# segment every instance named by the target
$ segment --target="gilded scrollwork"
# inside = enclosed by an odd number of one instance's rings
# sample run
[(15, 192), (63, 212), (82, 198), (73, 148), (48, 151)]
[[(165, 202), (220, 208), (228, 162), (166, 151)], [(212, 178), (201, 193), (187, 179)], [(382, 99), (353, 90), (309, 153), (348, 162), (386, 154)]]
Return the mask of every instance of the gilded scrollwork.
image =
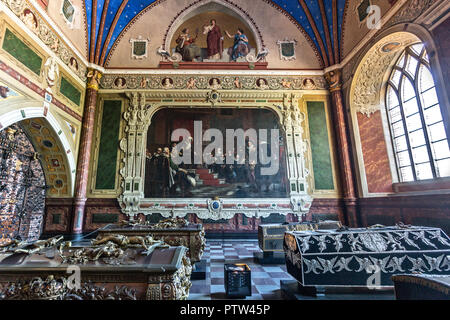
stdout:
[(112, 291), (105, 288), (91, 283), (84, 283), (78, 288), (74, 288), (70, 285), (70, 281), (64, 277), (55, 278), (53, 275), (50, 275), (44, 279), (37, 277), (28, 281), (23, 281), (11, 282), (7, 284), (0, 289), (0, 300), (137, 300), (135, 289), (129, 288), (125, 286), (116, 286)]

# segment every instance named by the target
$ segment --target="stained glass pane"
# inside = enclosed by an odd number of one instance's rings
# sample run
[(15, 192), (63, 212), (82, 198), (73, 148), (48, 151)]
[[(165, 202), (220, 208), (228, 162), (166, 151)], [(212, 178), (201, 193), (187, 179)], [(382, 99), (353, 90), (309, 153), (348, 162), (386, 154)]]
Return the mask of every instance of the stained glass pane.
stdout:
[(409, 132), (416, 130), (422, 127), (422, 123), (419, 114), (415, 114), (407, 118), (406, 119), (407, 128)]
[(401, 179), (403, 182), (414, 181), (413, 172), (412, 174), (412, 169), (409, 165), (408, 167), (400, 168), (400, 171)]
[(415, 94), (416, 94), (413, 86), (407, 77), (404, 76), (403, 78), (401, 91), (402, 95), (402, 101), (407, 101), (415, 96)]
[(416, 165), (416, 175), (418, 179), (419, 180), (432, 179), (433, 177), (433, 176), (430, 163), (422, 163), (424, 164)]
[(391, 122), (393, 123), (401, 120), (402, 118), (401, 112), (400, 111), (400, 107), (398, 106), (389, 111), (391, 118)]
[(419, 56), (422, 50), (424, 45), (422, 43), (418, 43), (418, 44), (413, 45), (410, 47), (414, 53), (415, 53)]
[(426, 124), (432, 124), (442, 120), (442, 117), (439, 104), (426, 110), (424, 110), (424, 115)]
[(445, 159), (436, 162), (437, 173), (439, 177), (446, 177), (450, 176), (450, 159)]
[(429, 89), (420, 95), (422, 99), (421, 98), (423, 108), (425, 109), (429, 107), (438, 103), (438, 99), (437, 97), (435, 88), (434, 87)]
[(411, 76), (415, 77), (417, 65), (418, 65), (418, 60), (414, 57), (410, 55), (408, 55), (405, 69)]
[(404, 127), (402, 122), (398, 122), (394, 124), (393, 123), (392, 128), (394, 137), (397, 137), (405, 134)]
[(412, 151), (413, 159), (415, 163), (420, 163), (425, 162), (430, 160), (428, 155), (427, 148), (426, 146), (421, 146), (423, 147), (413, 148)]
[(398, 152), (407, 150), (408, 146), (407, 148), (406, 136), (402, 136), (395, 139), (395, 143), (396, 151)]
[(419, 68), (419, 92), (423, 92), (432, 87), (434, 87), (434, 81), (431, 73), (427, 67), (425, 65), (421, 64)]
[(415, 147), (423, 145), (426, 143), (423, 130), (418, 130), (414, 132), (409, 134), (410, 143), (411, 147)]
[(402, 68), (404, 66), (405, 58), (405, 54), (403, 53), (397, 64), (398, 67)]
[(394, 69), (394, 71), (391, 77), (391, 81), (398, 87), (399, 82), (402, 74), (401, 71)]
[(431, 143), (432, 142), (446, 138), (446, 134), (445, 129), (443, 122), (440, 122), (428, 127), (428, 131), (430, 136)]
[(391, 86), (388, 86), (387, 97), (388, 110), (399, 105), (399, 101), (397, 95), (394, 90)]
[(432, 149), (434, 154), (434, 158), (437, 159), (441, 159), (445, 158), (450, 157), (450, 153), (447, 140), (443, 140), (438, 142), (432, 143)]
[(409, 153), (406, 151), (402, 152), (397, 153), (399, 164), (400, 167), (407, 166), (411, 165), (410, 160)]
[(403, 103), (403, 110), (406, 117), (418, 112), (419, 108), (418, 110), (417, 98), (413, 98)]

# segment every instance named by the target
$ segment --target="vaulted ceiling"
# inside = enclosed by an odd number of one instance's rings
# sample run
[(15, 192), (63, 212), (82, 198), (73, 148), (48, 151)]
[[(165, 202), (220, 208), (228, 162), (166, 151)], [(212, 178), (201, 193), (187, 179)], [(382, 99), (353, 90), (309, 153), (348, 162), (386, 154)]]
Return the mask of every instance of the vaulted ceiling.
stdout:
[[(278, 8), (281, 12), (290, 18), (306, 36), (310, 38), (310, 43), (314, 44), (321, 57), (324, 67), (340, 62), (340, 50), (343, 19), (347, 0), (263, 0)], [(85, 0), (85, 9), (87, 21), (89, 61), (103, 66), (110, 50), (124, 28), (145, 9), (149, 6), (164, 5), (164, 0)]]

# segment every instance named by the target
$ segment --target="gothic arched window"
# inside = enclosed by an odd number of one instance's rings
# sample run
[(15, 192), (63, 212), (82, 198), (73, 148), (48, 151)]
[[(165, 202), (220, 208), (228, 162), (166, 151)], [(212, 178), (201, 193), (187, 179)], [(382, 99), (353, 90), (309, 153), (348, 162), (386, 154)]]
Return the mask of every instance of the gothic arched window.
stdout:
[(448, 140), (432, 74), (427, 53), (422, 42), (407, 47), (394, 67), (389, 79), (386, 92), (386, 105), (390, 130), (400, 181), (406, 182), (450, 176), (450, 154)]

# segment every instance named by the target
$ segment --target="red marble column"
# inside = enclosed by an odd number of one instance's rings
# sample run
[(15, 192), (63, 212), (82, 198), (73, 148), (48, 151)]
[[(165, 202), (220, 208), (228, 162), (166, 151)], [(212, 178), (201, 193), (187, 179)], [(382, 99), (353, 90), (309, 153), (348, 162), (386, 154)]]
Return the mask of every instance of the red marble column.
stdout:
[(98, 88), (98, 81), (101, 77), (101, 74), (96, 70), (91, 70), (88, 74), (88, 83), (86, 91), (85, 103), (82, 124), (80, 143), (78, 155), (77, 167), (75, 187), (74, 210), (72, 224), (72, 232), (78, 234), (83, 232), (83, 222), (85, 214), (85, 207), (88, 181), (90, 154), (93, 138), (94, 128), (95, 112), (96, 108)]
[(341, 70), (335, 70), (326, 74), (325, 77), (328, 82), (331, 95), (332, 110), (337, 146), (337, 150), (339, 165), (339, 170), (344, 206), (344, 217), (340, 217), (348, 226), (355, 227), (359, 225), (359, 222), (357, 216), (357, 197), (355, 187), (355, 180), (353, 167), (351, 159), (351, 146), (349, 136), (349, 127), (346, 118), (346, 112), (343, 99), (341, 84)]

